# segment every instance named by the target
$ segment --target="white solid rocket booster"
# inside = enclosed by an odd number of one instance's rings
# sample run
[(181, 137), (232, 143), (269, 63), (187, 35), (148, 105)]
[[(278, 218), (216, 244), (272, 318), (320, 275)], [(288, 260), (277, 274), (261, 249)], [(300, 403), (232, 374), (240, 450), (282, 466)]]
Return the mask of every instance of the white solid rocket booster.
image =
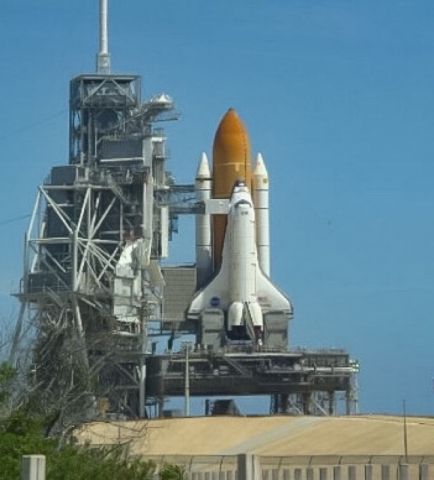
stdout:
[(268, 174), (261, 153), (257, 153), (256, 164), (253, 175), (254, 179), (253, 201), (255, 208), (256, 230), (256, 240), (259, 264), (263, 272), (270, 277), (270, 251), (269, 228), (269, 185)]
[[(196, 214), (196, 257), (197, 279), (197, 287), (201, 288), (211, 274), (212, 256), (211, 233), (211, 220), (209, 214)], [(198, 167), (195, 184), (196, 198), (198, 202), (205, 202), (210, 199), (211, 193), (211, 176), (208, 159), (206, 154), (202, 152)]]

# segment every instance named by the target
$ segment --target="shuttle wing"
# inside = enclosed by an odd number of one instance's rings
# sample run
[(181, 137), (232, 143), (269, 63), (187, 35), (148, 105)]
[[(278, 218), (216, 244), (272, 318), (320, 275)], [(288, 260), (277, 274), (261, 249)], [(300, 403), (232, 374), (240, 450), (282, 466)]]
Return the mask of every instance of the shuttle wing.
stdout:
[[(227, 309), (230, 303), (230, 299), (228, 293), (229, 275), (228, 266), (223, 257), (223, 260), (221, 268), (217, 275), (207, 285), (197, 292), (192, 301), (188, 310), (188, 318), (198, 318), (202, 310), (212, 308)], [(290, 301), (271, 281), (261, 270), (259, 266), (256, 269), (257, 298), (262, 311), (266, 313), (270, 311), (281, 311), (292, 315), (293, 311), (293, 307)]]
[(187, 318), (198, 318), (202, 310), (212, 308), (216, 308), (226, 310), (230, 302), (228, 290), (229, 280), (229, 272), (227, 266), (227, 262), (225, 262), (223, 256), (223, 261), (220, 270), (214, 278), (200, 290), (194, 296), (187, 313)]
[(258, 265), (256, 273), (257, 293), (258, 302), (264, 314), (269, 311), (282, 311), (292, 315), (293, 311), (293, 307), (290, 301), (285, 294), (280, 291), (262, 271)]
[(199, 317), (202, 310), (216, 308), (226, 311), (231, 302), (229, 289), (230, 281), (230, 271), (231, 265), (229, 251), (229, 243), (228, 239), (230, 235), (230, 226), (228, 225), (226, 232), (223, 248), (221, 265), (219, 270), (209, 283), (207, 284), (195, 294), (187, 312), (187, 317), (194, 319)]

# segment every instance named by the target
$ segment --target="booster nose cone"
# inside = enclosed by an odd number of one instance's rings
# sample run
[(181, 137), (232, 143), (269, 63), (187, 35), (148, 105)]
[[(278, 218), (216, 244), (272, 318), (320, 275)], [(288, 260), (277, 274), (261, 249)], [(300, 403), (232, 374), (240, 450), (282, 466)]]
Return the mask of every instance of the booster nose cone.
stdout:
[(262, 154), (258, 152), (256, 159), (256, 165), (254, 171), (254, 177), (258, 176), (269, 179), (268, 178), (268, 173), (266, 169)]
[(199, 162), (198, 167), (196, 174), (196, 179), (210, 179), (211, 175), (207, 156), (205, 152), (204, 151), (201, 155)]
[[(252, 182), (251, 153), (249, 137), (246, 128), (235, 110), (231, 107), (223, 117), (220, 122), (215, 135), (213, 147), (213, 181), (212, 194), (213, 198), (230, 198), (236, 181), (243, 181), (251, 192)], [(227, 215), (214, 215), (213, 220), (213, 253), (214, 271), (217, 271), (220, 266), (227, 219)]]

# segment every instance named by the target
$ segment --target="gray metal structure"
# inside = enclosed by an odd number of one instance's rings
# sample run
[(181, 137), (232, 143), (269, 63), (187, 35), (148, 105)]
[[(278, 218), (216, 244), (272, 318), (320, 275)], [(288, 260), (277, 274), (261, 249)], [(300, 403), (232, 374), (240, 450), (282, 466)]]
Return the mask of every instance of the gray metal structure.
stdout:
[(147, 102), (141, 102), (140, 76), (111, 74), (107, 40), (107, 0), (101, 0), (101, 30), (100, 51), (97, 57), (97, 73), (80, 75), (72, 79), (70, 85), (70, 134), (69, 165), (54, 167), (45, 181), (39, 188), (29, 227), (25, 237), (24, 274), (18, 296), (22, 304), (10, 360), (15, 361), (24, 320), (28, 315), (37, 335), (34, 359), (37, 385), (55, 394), (64, 382), (52, 378), (72, 377), (71, 384), (81, 381), (95, 401), (107, 397), (111, 410), (131, 416), (144, 416), (146, 366), (145, 355), (149, 352), (148, 331), (153, 321), (161, 321), (164, 281), (159, 260), (168, 256), (168, 241), (176, 226), (178, 201), (182, 213), (190, 209), (193, 187), (188, 185), (173, 187), (173, 180), (165, 165), (167, 156), (166, 139), (163, 129), (154, 127), (156, 122), (177, 119), (173, 101), (166, 93), (157, 95)]
[(161, 413), (165, 397), (184, 396), (186, 372), (188, 370), (189, 388), (189, 396), (223, 396), (270, 395), (270, 414), (296, 414), (333, 415), (337, 413), (351, 414), (357, 412), (357, 399), (354, 388), (353, 379), (359, 368), (357, 362), (352, 361), (346, 351), (333, 349), (315, 350), (258, 351), (242, 348), (223, 351), (209, 350), (196, 346), (195, 350), (186, 355), (182, 353), (173, 353), (150, 357), (148, 361), (148, 376), (146, 386), (148, 396), (153, 397)]
[[(230, 345), (220, 337), (224, 334), (224, 318), (202, 323), (185, 320), (185, 311), (196, 288), (196, 271), (194, 267), (161, 267), (161, 260), (169, 256), (168, 245), (179, 214), (196, 214), (204, 211), (204, 205), (196, 201), (194, 185), (177, 185), (166, 168), (167, 153), (165, 132), (155, 123), (177, 119), (173, 100), (166, 94), (157, 95), (147, 102), (142, 102), (140, 76), (111, 74), (107, 27), (107, 0), (100, 0), (100, 50), (97, 56), (97, 73), (80, 75), (70, 81), (69, 164), (52, 168), (49, 176), (39, 188), (29, 227), (25, 236), (24, 273), (18, 295), (21, 305), (10, 361), (15, 362), (26, 321), (34, 329), (36, 337), (34, 352), (34, 378), (38, 388), (54, 396), (67, 389), (84, 391), (93, 417), (97, 410), (134, 417), (146, 416), (146, 404), (162, 407), (166, 396), (182, 395), (189, 389), (189, 395), (244, 395), (267, 394), (272, 398), (271, 413), (335, 413), (336, 392), (346, 392), (346, 413), (354, 412), (354, 376), (358, 368), (344, 351), (287, 351), (287, 319), (271, 319), (263, 348), (260, 352), (247, 345)], [(170, 344), (166, 354), (154, 355), (149, 337), (153, 335), (170, 335), (169, 342), (181, 334), (195, 334), (197, 345), (188, 357), (184, 352), (174, 353)]]

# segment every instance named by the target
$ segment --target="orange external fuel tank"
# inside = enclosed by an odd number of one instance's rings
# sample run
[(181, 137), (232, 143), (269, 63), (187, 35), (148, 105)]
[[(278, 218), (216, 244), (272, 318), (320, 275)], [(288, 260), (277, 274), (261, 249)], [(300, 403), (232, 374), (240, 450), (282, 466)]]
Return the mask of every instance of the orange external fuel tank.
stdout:
[[(231, 108), (226, 113), (220, 122), (215, 135), (213, 147), (213, 171), (212, 198), (230, 198), (236, 181), (244, 181), (252, 193), (252, 178), (251, 155), (249, 136), (245, 127), (235, 110)], [(213, 260), (214, 272), (217, 272), (220, 267), (227, 220), (227, 215), (213, 215)]]

